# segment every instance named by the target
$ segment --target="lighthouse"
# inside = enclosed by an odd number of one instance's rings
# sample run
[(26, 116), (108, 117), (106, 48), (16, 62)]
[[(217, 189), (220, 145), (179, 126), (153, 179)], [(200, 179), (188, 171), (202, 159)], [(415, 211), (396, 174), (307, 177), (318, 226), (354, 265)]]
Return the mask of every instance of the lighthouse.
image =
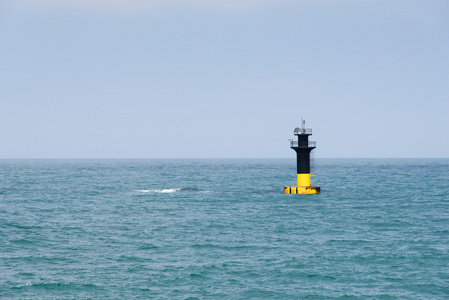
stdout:
[(312, 135), (312, 128), (305, 128), (305, 120), (301, 120), (301, 127), (295, 128), (294, 135), (297, 136), (297, 141), (290, 140), (290, 148), (296, 151), (297, 171), (297, 182), (296, 186), (284, 187), (284, 193), (289, 194), (316, 194), (320, 193), (320, 187), (316, 186), (311, 186), (310, 157), (311, 151), (316, 148), (316, 142), (308, 140), (310, 135)]

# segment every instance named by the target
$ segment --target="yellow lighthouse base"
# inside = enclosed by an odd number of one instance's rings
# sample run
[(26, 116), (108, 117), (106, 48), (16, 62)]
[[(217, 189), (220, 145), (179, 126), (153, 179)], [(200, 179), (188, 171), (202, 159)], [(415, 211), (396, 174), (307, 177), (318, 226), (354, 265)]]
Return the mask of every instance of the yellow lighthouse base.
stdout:
[(314, 186), (297, 186), (293, 187), (284, 187), (284, 193), (287, 194), (319, 194), (320, 192), (320, 187)]

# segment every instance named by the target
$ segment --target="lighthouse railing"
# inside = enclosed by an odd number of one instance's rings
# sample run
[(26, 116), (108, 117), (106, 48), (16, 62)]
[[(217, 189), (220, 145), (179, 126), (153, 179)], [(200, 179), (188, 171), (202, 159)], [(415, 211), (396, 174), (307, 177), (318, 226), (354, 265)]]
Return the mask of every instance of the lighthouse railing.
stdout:
[(307, 147), (316, 147), (316, 141), (300, 142), (299, 144), (298, 141), (290, 141), (290, 147), (309, 148)]

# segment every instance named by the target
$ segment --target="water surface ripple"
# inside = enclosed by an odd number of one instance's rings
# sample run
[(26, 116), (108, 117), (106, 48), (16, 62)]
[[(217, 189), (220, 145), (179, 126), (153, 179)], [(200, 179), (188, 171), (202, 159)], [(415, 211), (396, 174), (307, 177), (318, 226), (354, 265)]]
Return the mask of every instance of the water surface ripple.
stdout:
[(330, 299), (334, 298), (415, 299), (449, 299), (449, 159), (317, 159), (315, 182), (321, 186), (322, 193), (318, 195), (285, 195), (282, 188), (295, 178), (295, 161), (290, 159), (208, 160), (0, 160), (0, 298), (13, 299), (71, 298), (190, 299)]

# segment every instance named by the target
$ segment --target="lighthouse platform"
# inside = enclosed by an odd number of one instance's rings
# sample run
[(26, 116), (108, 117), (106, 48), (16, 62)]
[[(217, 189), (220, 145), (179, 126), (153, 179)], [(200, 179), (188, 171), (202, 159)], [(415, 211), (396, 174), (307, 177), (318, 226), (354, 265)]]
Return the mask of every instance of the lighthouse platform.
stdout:
[(320, 187), (316, 186), (295, 186), (291, 187), (284, 187), (284, 193), (287, 194), (319, 194), (320, 192)]

